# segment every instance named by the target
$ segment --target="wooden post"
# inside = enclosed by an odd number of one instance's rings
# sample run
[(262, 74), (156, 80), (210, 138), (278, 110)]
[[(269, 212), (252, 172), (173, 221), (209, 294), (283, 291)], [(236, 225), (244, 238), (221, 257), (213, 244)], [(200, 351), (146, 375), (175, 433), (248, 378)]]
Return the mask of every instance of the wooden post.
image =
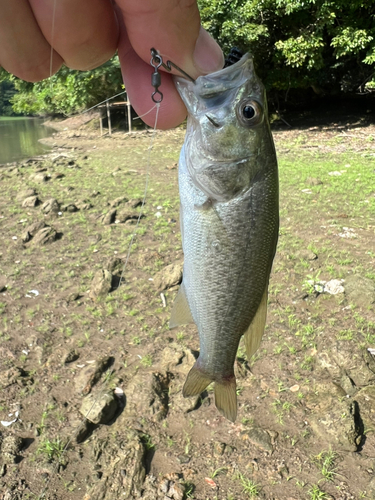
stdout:
[(102, 111), (100, 107), (99, 110), (100, 118), (99, 116), (100, 126), (100, 135), (102, 138), (103, 132), (103, 122)]
[(113, 134), (112, 133), (111, 127), (111, 123), (110, 108), (109, 103), (110, 102), (106, 101), (107, 115), (108, 121), (108, 125), (109, 135)]
[(127, 101), (127, 106), (128, 122), (128, 133), (131, 133), (131, 105), (129, 101)]

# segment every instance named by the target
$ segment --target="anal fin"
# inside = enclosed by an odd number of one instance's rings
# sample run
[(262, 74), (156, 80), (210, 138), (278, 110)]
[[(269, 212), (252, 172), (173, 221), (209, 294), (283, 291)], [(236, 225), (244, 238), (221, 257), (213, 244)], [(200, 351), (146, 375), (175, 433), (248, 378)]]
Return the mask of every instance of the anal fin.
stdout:
[(189, 324), (194, 322), (187, 300), (183, 284), (181, 284), (173, 305), (169, 326), (171, 329), (180, 325)]
[(264, 331), (265, 327), (267, 312), (268, 285), (265, 290), (256, 314), (253, 319), (248, 329), (244, 334), (244, 338), (248, 360), (250, 361), (251, 358), (259, 348)]

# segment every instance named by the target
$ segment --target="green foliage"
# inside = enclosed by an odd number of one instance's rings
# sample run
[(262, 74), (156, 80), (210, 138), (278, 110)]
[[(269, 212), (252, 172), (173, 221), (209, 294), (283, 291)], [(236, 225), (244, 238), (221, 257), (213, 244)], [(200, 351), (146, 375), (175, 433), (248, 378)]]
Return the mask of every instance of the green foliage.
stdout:
[(14, 114), (11, 103), (12, 98), (16, 92), (14, 85), (9, 79), (9, 74), (4, 70), (0, 67), (0, 116), (10, 116)]
[(119, 93), (123, 87), (120, 66), (118, 57), (114, 56), (111, 60), (100, 67), (90, 71), (81, 72), (63, 67), (49, 79), (32, 84), (13, 77), (11, 78), (18, 93), (11, 100), (15, 112), (25, 114), (35, 115), (58, 114), (67, 115), (82, 111), (115, 94)]
[(258, 72), (268, 89), (283, 90), (312, 87), (317, 93), (323, 90), (328, 93), (354, 91), (364, 82), (369, 81), (368, 88), (372, 87), (373, 75), (375, 63), (375, 3), (371, 0), (357, 0), (350, 2), (342, 0), (273, 0), (199, 0), (203, 25), (215, 37), (226, 53), (233, 46), (252, 53), (254, 57)]

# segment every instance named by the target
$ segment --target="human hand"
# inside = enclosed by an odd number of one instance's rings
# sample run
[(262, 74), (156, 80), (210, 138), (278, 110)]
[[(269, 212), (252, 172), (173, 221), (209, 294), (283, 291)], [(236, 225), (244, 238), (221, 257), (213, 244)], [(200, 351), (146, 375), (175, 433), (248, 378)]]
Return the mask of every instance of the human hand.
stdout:
[[(150, 48), (155, 47), (166, 60), (171, 60), (194, 78), (219, 69), (223, 66), (223, 55), (218, 45), (200, 26), (200, 20), (196, 0), (116, 0), (116, 5), (110, 0), (20, 0), (16, 1), (0, 0), (0, 63), (6, 70), (24, 80), (39, 81), (55, 73), (64, 62), (71, 69), (90, 70), (102, 64), (118, 50), (126, 89), (133, 107), (140, 116), (153, 108), (151, 83)], [(163, 72), (160, 90), (164, 96), (159, 113), (158, 128), (169, 128), (177, 125), (186, 117), (186, 110), (174, 86), (171, 74)], [(154, 124), (156, 109), (143, 118), (150, 125)], [(54, 48), (51, 55), (51, 43)]]

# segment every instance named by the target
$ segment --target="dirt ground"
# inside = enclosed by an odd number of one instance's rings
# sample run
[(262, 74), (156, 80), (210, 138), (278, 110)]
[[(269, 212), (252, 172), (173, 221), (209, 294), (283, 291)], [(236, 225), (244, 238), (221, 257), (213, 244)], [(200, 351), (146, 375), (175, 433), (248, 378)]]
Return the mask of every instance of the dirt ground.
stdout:
[[(182, 399), (181, 388), (200, 347), (195, 326), (168, 329), (168, 319), (181, 276), (182, 254), (178, 211), (177, 162), (184, 135), (184, 128), (156, 134), (147, 176), (149, 132), (98, 137), (98, 132), (86, 128), (60, 132), (51, 137), (52, 152), (43, 157), (0, 168), (0, 499), (113, 500), (120, 498), (222, 500), (260, 498), (271, 500), (375, 498), (375, 126), (366, 118), (342, 119), (323, 124), (307, 120), (290, 129), (280, 121), (274, 132), (280, 167), (281, 228), (278, 250), (271, 277), (267, 326), (260, 350), (249, 363), (241, 344), (236, 365), (239, 409), (235, 425), (218, 415), (210, 388), (197, 399)], [(140, 212), (147, 177), (148, 187), (146, 202), (129, 255), (128, 250)]]

